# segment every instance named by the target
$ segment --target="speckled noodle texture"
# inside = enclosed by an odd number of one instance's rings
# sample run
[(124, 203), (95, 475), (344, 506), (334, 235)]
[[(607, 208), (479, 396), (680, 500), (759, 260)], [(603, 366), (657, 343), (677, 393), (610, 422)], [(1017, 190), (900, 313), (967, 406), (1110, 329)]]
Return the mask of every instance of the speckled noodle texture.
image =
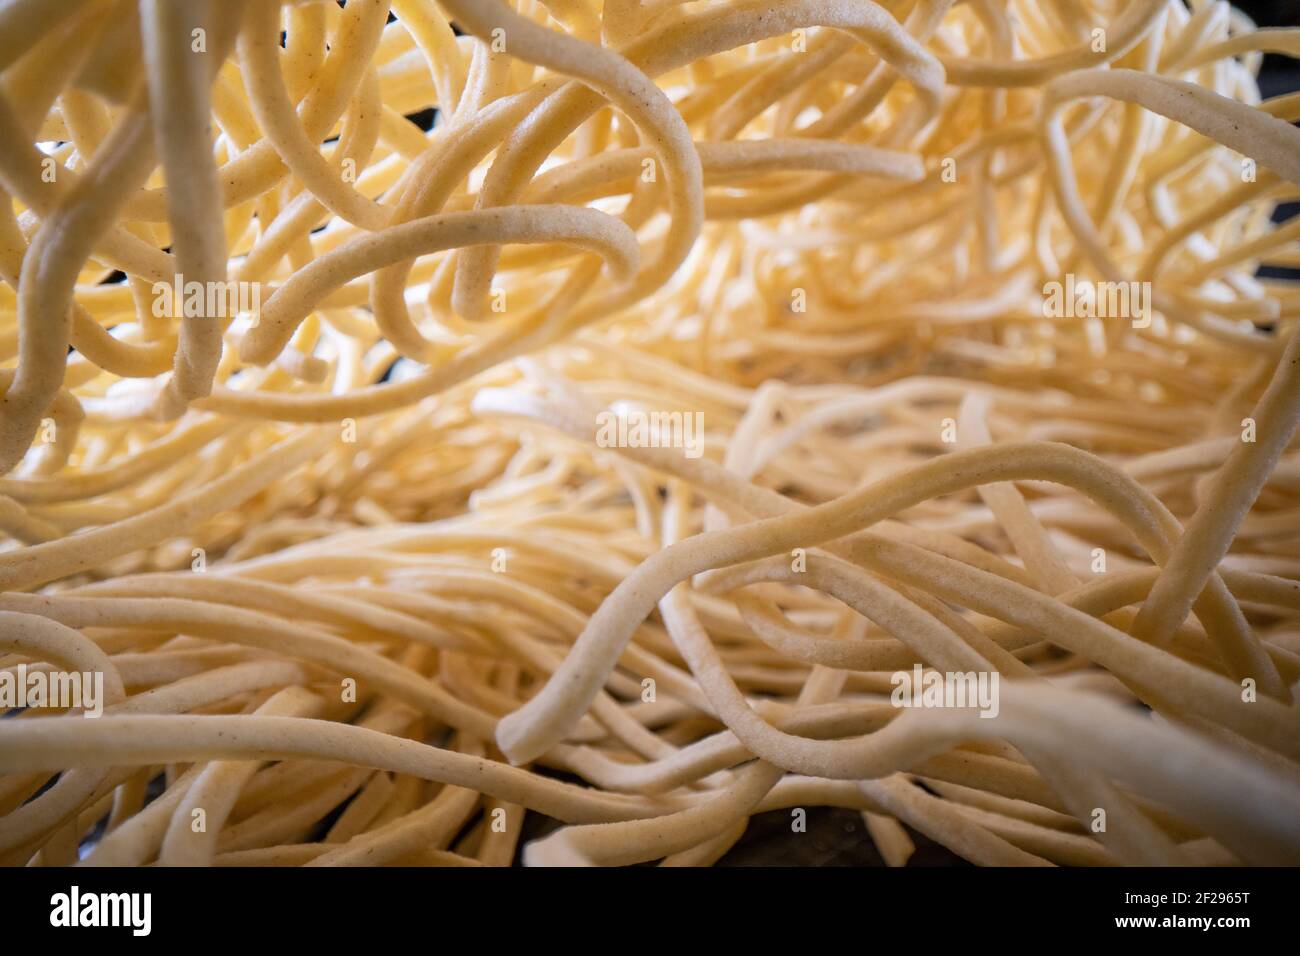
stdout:
[(1000, 866), (1300, 864), (1300, 244), (1300, 222), (1276, 211), (1300, 196), (1300, 94), (1260, 95), (1260, 67), (1300, 55), (1300, 28), (1261, 28), (1227, 3), (1150, 0), (13, 0), (0, 3), (0, 865), (623, 866), (855, 859), (895, 866), (949, 860)]

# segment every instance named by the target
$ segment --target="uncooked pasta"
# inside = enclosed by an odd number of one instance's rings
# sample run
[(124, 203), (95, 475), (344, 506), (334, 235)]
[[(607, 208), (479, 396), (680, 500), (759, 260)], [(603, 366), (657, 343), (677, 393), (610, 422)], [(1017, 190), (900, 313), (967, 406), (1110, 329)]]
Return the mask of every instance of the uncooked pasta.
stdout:
[(801, 835), (809, 812), (851, 812), (884, 864), (906, 866), (922, 837), (980, 866), (1300, 864), (1300, 286), (1300, 223), (1273, 214), (1300, 195), (1300, 94), (1260, 97), (1263, 55), (1300, 56), (1300, 29), (1261, 29), (1224, 2), (1192, 0), (3, 0), (0, 19), (0, 861), (10, 866), (707, 865), (726, 860), (760, 814)]

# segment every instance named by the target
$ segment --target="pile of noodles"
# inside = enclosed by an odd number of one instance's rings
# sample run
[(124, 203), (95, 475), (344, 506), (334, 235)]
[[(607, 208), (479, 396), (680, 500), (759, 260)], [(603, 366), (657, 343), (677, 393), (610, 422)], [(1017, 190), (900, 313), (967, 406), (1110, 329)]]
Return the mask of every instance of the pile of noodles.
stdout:
[[(1300, 54), (1300, 30), (1261, 30), (1218, 0), (174, 0), (2, 0), (0, 26), (0, 674), (102, 674), (103, 716), (50, 707), (11, 708), (0, 721), (0, 863), (13, 864), (399, 865), (713, 863), (738, 842), (754, 813), (858, 810), (885, 861), (905, 864), (917, 832), (980, 865), (1298, 863), (1300, 855), (1300, 335), (1300, 288), (1258, 268), (1300, 266), (1300, 221), (1274, 223), (1273, 208), (1300, 195), (1300, 94), (1261, 101), (1255, 78), (1264, 53)], [(940, 675), (998, 675), (997, 716), (969, 707), (898, 707), (895, 676), (919, 666)], [(1140, 316), (1048, 308), (1053, 282), (1149, 291)], [(179, 281), (257, 291), (246, 310), (159, 300)], [(611, 443), (609, 421), (675, 422)], [(527, 812), (564, 825), (524, 846)]]

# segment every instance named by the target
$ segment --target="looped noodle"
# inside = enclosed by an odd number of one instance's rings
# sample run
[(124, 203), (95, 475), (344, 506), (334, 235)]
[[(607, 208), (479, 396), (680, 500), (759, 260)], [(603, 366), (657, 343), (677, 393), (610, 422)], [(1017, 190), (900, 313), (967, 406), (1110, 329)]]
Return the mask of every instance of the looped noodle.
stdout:
[[(1273, 213), (1300, 193), (1300, 95), (1259, 96), (1262, 54), (1297, 55), (1300, 29), (1258, 30), (1222, 3), (1032, 0), (646, 0), (11, 0), (0, 6), (0, 709), (0, 856), (3, 865), (709, 865), (749, 839), (754, 815), (860, 814), (863, 854), (905, 866), (922, 836), (984, 866), (1300, 863), (1300, 289), (1300, 226)], [(529, 813), (563, 825), (524, 846)]]

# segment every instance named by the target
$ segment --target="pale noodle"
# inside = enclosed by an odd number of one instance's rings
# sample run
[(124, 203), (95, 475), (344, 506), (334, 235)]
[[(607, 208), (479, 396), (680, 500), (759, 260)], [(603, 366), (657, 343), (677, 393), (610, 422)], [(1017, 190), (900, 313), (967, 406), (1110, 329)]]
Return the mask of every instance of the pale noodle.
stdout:
[[(101, 701), (37, 701), (0, 721), (0, 862), (10, 865), (305, 865), (714, 864), (744, 837), (753, 814), (850, 809), (887, 865), (906, 865), (920, 833), (979, 865), (1300, 863), (1300, 336), (1300, 288), (1257, 267), (1300, 267), (1300, 226), (1269, 217), (1300, 192), (1300, 95), (1261, 102), (1255, 78), (1263, 53), (1300, 54), (1300, 29), (1255, 30), (1240, 15), (1205, 1), (652, 0), (9, 0), (0, 13), (0, 686), (73, 672), (102, 678)], [(894, 688), (910, 677), (993, 680), (994, 700), (900, 705)], [(528, 810), (565, 825), (523, 845)]]

